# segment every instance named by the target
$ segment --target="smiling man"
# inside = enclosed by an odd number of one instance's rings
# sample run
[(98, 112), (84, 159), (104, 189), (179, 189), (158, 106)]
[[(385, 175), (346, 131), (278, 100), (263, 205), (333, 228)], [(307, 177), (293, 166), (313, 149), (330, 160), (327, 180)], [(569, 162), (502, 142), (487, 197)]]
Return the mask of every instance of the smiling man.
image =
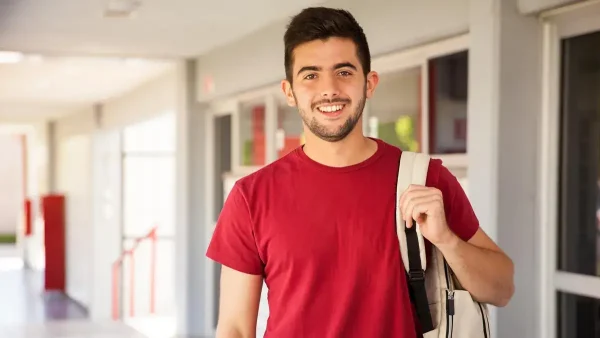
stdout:
[[(371, 70), (369, 48), (363, 30), (347, 11), (324, 8), (308, 8), (292, 18), (284, 37), (286, 78), (282, 83), (282, 89), (289, 105), (297, 107), (304, 124), (305, 144), (286, 156), (237, 182), (228, 196), (206, 255), (223, 264), (217, 338), (255, 337), (258, 308), (263, 278), (267, 283), (270, 314), (265, 337), (374, 338), (411, 338), (421, 336), (411, 302), (395, 229), (396, 183), (401, 150), (380, 140), (365, 137), (362, 132), (362, 114), (366, 100), (372, 97), (379, 81), (377, 73)], [(436, 159), (430, 165), (426, 186), (412, 186), (400, 199), (401, 213), (410, 225), (413, 219), (422, 219), (422, 234), (440, 249), (462, 284), (478, 300), (500, 306), (507, 304), (513, 293), (513, 263), (482, 230), (467, 198), (456, 178)]]

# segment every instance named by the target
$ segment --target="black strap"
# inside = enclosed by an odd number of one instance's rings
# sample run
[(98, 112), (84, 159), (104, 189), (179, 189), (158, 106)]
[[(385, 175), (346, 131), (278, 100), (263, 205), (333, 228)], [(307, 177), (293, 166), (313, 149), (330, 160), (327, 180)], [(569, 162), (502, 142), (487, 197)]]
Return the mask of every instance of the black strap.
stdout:
[(423, 270), (421, 265), (419, 244), (416, 229), (416, 223), (413, 221), (413, 226), (405, 230), (407, 240), (407, 244), (409, 263), (409, 271), (408, 276), (410, 295), (414, 303), (421, 326), (422, 332), (425, 333), (434, 329), (431, 317), (427, 296), (425, 282), (425, 273)]

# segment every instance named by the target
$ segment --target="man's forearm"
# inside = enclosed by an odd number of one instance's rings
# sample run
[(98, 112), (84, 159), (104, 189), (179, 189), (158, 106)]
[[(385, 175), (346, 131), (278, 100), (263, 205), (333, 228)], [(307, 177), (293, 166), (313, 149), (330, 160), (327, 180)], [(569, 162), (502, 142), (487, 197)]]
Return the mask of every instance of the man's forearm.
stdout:
[(221, 325), (217, 327), (216, 334), (216, 338), (256, 338), (256, 334), (255, 330), (246, 330), (245, 334), (244, 331), (235, 326)]
[(512, 296), (514, 292), (513, 276), (514, 274), (512, 261), (503, 253), (477, 247), (460, 239), (457, 235), (452, 235), (452, 238), (445, 243), (437, 246), (443, 255), (463, 287), (470, 292), (475, 299), (479, 301), (501, 307), (506, 305)]

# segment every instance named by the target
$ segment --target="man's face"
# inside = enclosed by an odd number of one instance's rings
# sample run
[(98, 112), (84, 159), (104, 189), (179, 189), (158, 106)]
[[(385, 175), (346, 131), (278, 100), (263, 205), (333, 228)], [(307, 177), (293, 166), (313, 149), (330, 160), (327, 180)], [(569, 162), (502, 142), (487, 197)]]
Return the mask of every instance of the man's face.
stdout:
[(352, 132), (361, 118), (366, 99), (371, 97), (378, 80), (377, 74), (373, 71), (365, 78), (361, 65), (357, 56), (355, 44), (351, 39), (331, 38), (325, 41), (317, 40), (300, 45), (294, 51), (294, 60), (292, 72), (293, 84), (283, 80), (282, 87), (289, 106), (297, 106), (301, 117), (311, 133), (325, 141), (334, 142), (340, 141)]

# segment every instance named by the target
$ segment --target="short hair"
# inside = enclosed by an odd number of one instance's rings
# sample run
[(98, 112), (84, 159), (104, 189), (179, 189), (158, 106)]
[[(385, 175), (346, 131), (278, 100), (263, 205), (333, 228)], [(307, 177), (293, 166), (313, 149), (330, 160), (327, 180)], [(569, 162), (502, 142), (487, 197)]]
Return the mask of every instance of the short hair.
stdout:
[(294, 58), (293, 51), (301, 44), (317, 40), (325, 40), (334, 37), (351, 39), (356, 44), (357, 55), (365, 76), (371, 71), (371, 56), (367, 40), (364, 31), (353, 16), (346, 10), (321, 7), (311, 7), (303, 10), (298, 14), (292, 18), (284, 35), (284, 44), (285, 48), (284, 59), (284, 63), (287, 80), (291, 83), (293, 78), (293, 66)]

